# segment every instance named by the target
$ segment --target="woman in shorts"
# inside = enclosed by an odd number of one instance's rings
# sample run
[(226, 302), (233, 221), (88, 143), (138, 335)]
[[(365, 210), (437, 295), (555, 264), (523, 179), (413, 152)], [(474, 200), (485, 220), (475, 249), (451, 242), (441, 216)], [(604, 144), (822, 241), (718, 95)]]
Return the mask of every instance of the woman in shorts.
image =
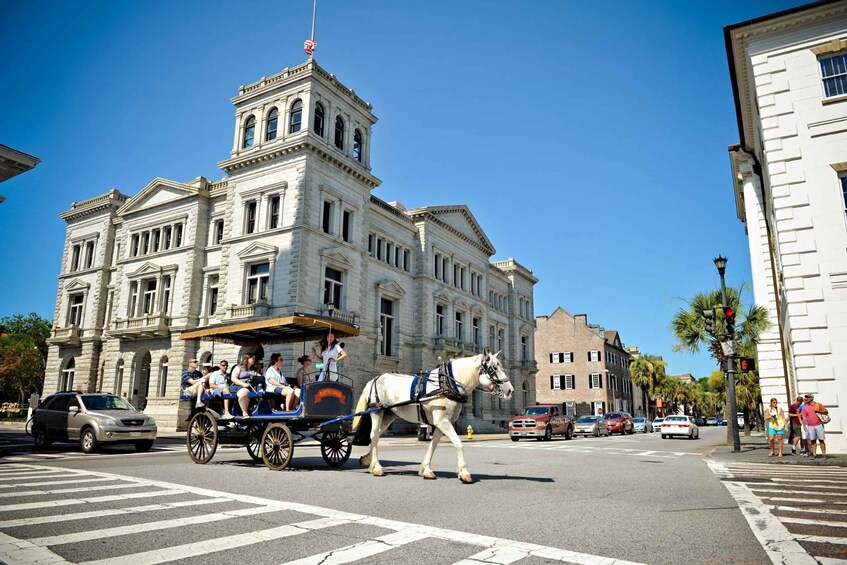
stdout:
[(279, 353), (272, 353), (270, 360), (271, 365), (267, 370), (265, 374), (265, 391), (283, 396), (285, 400), (285, 409), (288, 411), (292, 410), (296, 404), (299, 397), (299, 391), (295, 391), (294, 388), (287, 384), (286, 380), (282, 373), (282, 369), (283, 359)]
[(778, 400), (772, 397), (769, 408), (765, 411), (765, 418), (768, 423), (768, 434), (770, 450), (769, 457), (775, 456), (775, 447), (778, 447), (777, 453), (778, 458), (783, 458), (783, 444), (785, 433), (785, 418), (783, 410), (778, 407)]

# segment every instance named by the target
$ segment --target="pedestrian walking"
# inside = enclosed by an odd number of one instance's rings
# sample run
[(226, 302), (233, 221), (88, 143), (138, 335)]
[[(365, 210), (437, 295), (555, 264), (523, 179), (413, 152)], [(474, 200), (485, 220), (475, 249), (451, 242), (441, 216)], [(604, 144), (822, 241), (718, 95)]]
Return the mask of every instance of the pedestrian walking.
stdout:
[(811, 458), (817, 459), (817, 444), (820, 443), (821, 449), (821, 457), (827, 458), (826, 449), (824, 425), (824, 419), (829, 420), (828, 411), (822, 404), (815, 402), (813, 394), (807, 394), (804, 398), (804, 406), (801, 414), (809, 443), (811, 451)]
[(783, 458), (783, 442), (785, 434), (785, 417), (783, 411), (778, 405), (778, 399), (772, 398), (768, 409), (765, 414), (765, 418), (768, 423), (768, 435), (770, 450), (769, 457), (773, 457), (776, 453), (778, 458)]
[[(791, 446), (791, 455), (795, 455), (797, 444), (801, 442), (801, 430), (802, 428), (800, 418), (799, 407), (803, 400), (802, 396), (797, 396), (794, 403), (789, 405), (788, 411), (790, 432), (788, 441)], [(801, 454), (804, 452), (805, 446), (801, 444)]]

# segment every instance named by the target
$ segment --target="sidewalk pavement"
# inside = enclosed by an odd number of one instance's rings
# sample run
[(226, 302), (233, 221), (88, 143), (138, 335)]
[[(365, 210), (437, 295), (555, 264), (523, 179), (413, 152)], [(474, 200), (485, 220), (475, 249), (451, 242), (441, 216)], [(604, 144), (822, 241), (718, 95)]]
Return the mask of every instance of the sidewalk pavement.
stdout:
[(768, 457), (769, 449), (768, 438), (764, 432), (752, 431), (750, 436), (745, 436), (742, 431), (740, 438), (741, 452), (734, 452), (731, 444), (719, 446), (708, 457), (721, 462), (729, 462), (758, 463), (780, 465), (820, 466), (826, 467), (830, 466), (847, 467), (847, 454), (831, 454), (826, 458), (822, 458), (819, 444), (817, 450), (818, 458), (804, 457), (799, 454), (799, 444), (797, 454), (793, 456), (790, 453), (790, 447), (787, 443), (783, 443), (783, 458), (773, 457)]

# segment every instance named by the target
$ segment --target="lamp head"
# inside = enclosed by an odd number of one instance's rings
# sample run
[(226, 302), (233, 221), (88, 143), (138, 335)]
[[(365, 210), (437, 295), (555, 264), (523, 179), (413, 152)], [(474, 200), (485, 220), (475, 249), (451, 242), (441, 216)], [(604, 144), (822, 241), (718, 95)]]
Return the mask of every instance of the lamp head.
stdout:
[(725, 272), (727, 262), (727, 258), (719, 255), (718, 257), (714, 259), (714, 263), (717, 268), (720, 275), (723, 276)]

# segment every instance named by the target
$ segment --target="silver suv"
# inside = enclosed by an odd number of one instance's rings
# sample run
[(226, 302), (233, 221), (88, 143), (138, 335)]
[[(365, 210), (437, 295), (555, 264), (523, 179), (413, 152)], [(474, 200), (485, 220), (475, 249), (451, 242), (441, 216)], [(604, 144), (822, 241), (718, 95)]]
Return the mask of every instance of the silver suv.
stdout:
[(133, 443), (137, 451), (147, 451), (152, 447), (157, 435), (157, 427), (154, 419), (138, 411), (126, 401), (112, 394), (96, 393), (60, 392), (46, 397), (33, 412), (31, 432), (34, 438), (36, 449), (48, 449), (53, 442), (79, 442), (83, 453), (93, 453), (104, 443)]

